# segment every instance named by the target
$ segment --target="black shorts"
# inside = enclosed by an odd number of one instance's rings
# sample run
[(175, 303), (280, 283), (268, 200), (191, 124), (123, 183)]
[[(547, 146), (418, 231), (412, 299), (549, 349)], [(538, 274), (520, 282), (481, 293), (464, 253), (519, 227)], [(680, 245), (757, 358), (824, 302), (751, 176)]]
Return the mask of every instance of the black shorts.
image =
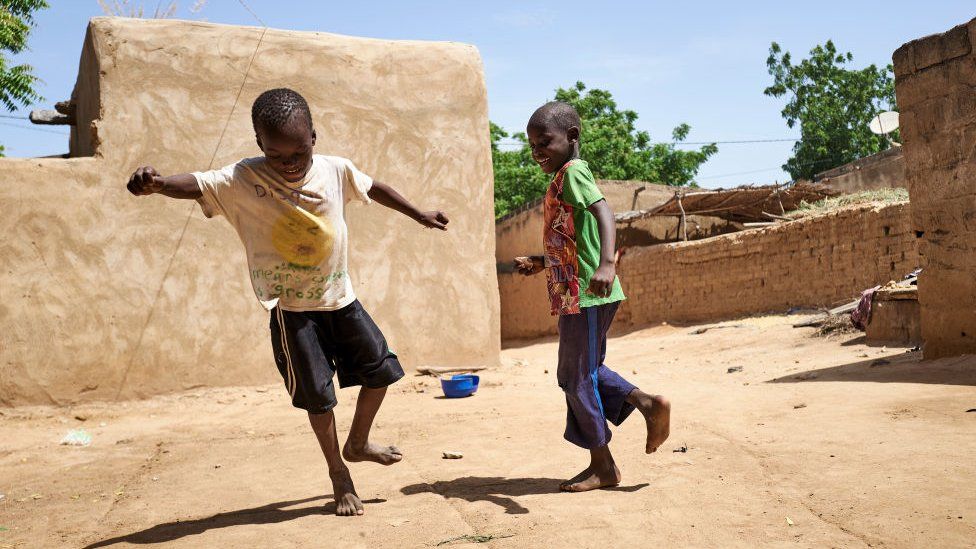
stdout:
[(270, 327), (275, 361), (295, 406), (311, 413), (324, 413), (334, 408), (337, 401), (332, 377), (337, 374), (340, 388), (359, 385), (371, 388), (386, 387), (403, 377), (404, 373), (396, 355), (391, 351), (382, 333), (357, 299), (346, 307), (333, 311), (288, 311), (277, 307), (271, 311)]

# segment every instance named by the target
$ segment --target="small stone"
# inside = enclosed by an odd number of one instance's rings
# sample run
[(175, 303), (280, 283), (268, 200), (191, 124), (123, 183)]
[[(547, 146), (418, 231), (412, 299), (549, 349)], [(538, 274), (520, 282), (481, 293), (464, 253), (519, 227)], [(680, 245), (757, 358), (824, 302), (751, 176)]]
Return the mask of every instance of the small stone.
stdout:
[(220, 464), (215, 464), (214, 467), (214, 469), (218, 469), (222, 467), (222, 465)]
[(805, 403), (801, 403), (793, 406), (794, 409), (801, 409), (806, 407), (806, 405)]
[(446, 451), (442, 452), (442, 459), (463, 459), (463, 453), (455, 451)]

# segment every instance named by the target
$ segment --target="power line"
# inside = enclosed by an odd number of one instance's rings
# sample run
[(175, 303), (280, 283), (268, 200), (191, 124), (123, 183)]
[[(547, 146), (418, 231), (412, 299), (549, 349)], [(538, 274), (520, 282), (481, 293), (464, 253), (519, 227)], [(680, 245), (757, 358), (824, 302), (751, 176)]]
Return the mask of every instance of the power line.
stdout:
[[(141, 347), (147, 328), (152, 320), (165, 283), (174, 264), (175, 259), (182, 245), (194, 212), (197, 206), (197, 202), (193, 202), (190, 206), (176, 245), (164, 272), (150, 307), (149, 312), (138, 338), (135, 349), (132, 353), (123, 373), (122, 380), (115, 395), (117, 400), (125, 386), (126, 381), (138, 352)], [(215, 147), (208, 168), (212, 169), (226, 132), (241, 98), (255, 59), (262, 45), (268, 28), (243, 0), (239, 0), (242, 6), (262, 24), (263, 28), (258, 40), (256, 46), (249, 59), (242, 81)]]
[(777, 166), (775, 167), (762, 169), (731, 173), (716, 175), (706, 176), (702, 177), (698, 177), (695, 179), (715, 179), (719, 178), (746, 175), (765, 172), (776, 170), (781, 170), (783, 166)]
[(769, 139), (747, 140), (710, 141), (694, 142), (685, 142), (685, 141), (666, 143), (664, 144), (683, 145), (698, 145), (721, 144), (743, 144), (762, 143), (785, 142), (796, 142), (801, 140), (798, 138), (785, 138), (781, 139)]
[(27, 120), (30, 119), (26, 116), (11, 115), (5, 114), (0, 114), (0, 118), (17, 119), (23, 120)]
[(0, 125), (17, 128), (25, 130), (55, 134), (65, 136), (71, 135), (68, 133), (42, 128), (40, 128), (29, 126), (25, 126), (13, 123), (5, 122), (0, 122)]
[[(714, 144), (718, 145), (723, 144), (751, 144), (764, 143), (787, 142), (796, 142), (800, 140), (799, 138), (779, 138), (775, 139), (738, 140), (688, 142), (684, 141), (660, 142), (650, 144), (657, 145), (661, 144), (666, 145), (680, 146), (685, 145), (709, 145)], [(496, 143), (499, 148), (508, 148), (514, 150), (521, 149), (525, 144), (515, 141)]]
[(268, 26), (247, 4), (244, 0), (238, 0), (241, 5), (248, 11), (261, 26), (267, 28)]
[[(701, 177), (695, 179), (711, 179), (751, 174), (783, 169), (783, 166), (777, 166), (775, 167), (748, 171)], [(822, 159), (820, 160), (798, 164), (797, 167), (811, 166), (834, 161), (830, 159)]]

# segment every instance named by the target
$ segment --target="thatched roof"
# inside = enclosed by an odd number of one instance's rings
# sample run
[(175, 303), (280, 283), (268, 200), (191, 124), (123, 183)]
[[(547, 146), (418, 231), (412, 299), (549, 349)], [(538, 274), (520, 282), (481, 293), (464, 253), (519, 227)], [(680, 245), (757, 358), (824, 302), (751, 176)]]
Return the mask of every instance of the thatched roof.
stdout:
[(670, 200), (652, 209), (623, 212), (616, 215), (617, 222), (628, 222), (653, 216), (704, 215), (718, 217), (735, 222), (758, 222), (769, 221), (779, 218), (784, 213), (798, 208), (801, 202), (814, 202), (837, 193), (824, 186), (805, 182), (786, 186), (741, 187), (732, 189), (702, 190), (679, 189)]

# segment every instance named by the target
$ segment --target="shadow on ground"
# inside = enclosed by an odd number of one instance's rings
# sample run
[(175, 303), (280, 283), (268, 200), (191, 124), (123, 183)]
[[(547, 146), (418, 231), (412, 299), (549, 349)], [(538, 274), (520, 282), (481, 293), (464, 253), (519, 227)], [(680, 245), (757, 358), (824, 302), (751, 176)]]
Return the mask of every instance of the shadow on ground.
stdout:
[[(188, 536), (201, 534), (209, 530), (238, 526), (281, 523), (311, 515), (334, 515), (336, 508), (331, 494), (296, 500), (277, 502), (263, 506), (220, 513), (206, 518), (182, 520), (157, 525), (144, 530), (96, 542), (84, 547), (90, 549), (109, 546), (122, 543), (139, 544), (149, 544), (170, 542)], [(309, 503), (325, 499), (331, 500), (326, 505), (319, 504), (291, 509), (285, 509), (297, 505)], [(383, 499), (364, 500), (364, 504), (384, 503)]]
[(770, 380), (769, 383), (789, 383), (834, 381), (849, 382), (906, 383), (976, 386), (976, 356), (964, 356), (928, 361), (923, 361), (920, 352), (909, 352), (904, 354), (871, 358), (849, 364), (797, 373)]
[[(470, 502), (486, 501), (504, 508), (507, 514), (526, 514), (530, 511), (514, 499), (520, 496), (563, 493), (559, 491), (559, 484), (564, 480), (548, 478), (519, 478), (485, 477), (462, 477), (453, 480), (414, 484), (402, 488), (401, 492), (406, 495), (414, 495), (424, 493), (435, 493), (447, 499), (463, 499)], [(632, 486), (619, 486), (604, 489), (610, 491), (634, 492), (648, 486), (648, 482)], [(571, 493), (565, 495), (571, 498)]]
[(537, 337), (513, 339), (503, 339), (501, 345), (501, 349), (505, 350), (522, 348), (544, 343), (553, 343), (558, 342), (558, 336), (554, 335), (541, 335)]

